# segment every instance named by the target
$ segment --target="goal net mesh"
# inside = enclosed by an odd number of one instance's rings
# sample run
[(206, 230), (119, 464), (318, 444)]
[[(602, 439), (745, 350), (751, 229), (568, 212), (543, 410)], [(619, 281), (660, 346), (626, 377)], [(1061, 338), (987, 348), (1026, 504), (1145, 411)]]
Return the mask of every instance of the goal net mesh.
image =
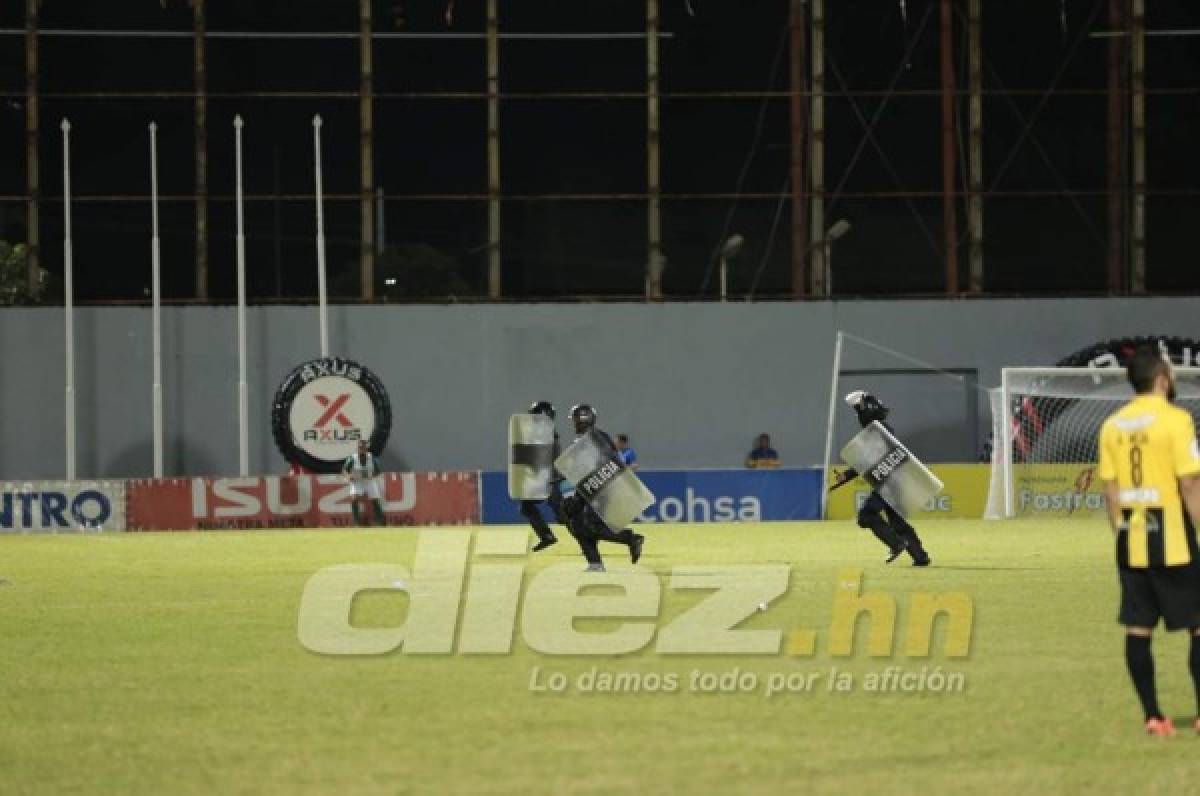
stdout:
[[(1134, 396), (1123, 368), (1005, 368), (1002, 388), (992, 391), (993, 427), (992, 476), (987, 513), (989, 518), (1035, 514), (1067, 514), (1104, 510), (1101, 488), (1095, 474), (1099, 433), (1104, 420)], [(1200, 418), (1200, 368), (1176, 368), (1177, 405), (1191, 413), (1194, 421)]]

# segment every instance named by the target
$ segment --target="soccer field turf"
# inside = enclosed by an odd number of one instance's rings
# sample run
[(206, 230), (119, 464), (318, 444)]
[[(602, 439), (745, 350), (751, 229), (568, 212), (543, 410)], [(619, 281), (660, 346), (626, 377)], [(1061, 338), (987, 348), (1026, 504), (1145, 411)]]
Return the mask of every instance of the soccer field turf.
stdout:
[[(1156, 648), (1162, 707), (1182, 725), (1178, 737), (1165, 741), (1142, 736), (1140, 711), (1125, 672), (1120, 631), (1114, 620), (1117, 592), (1109, 533), (1100, 521), (930, 522), (921, 528), (936, 564), (925, 570), (883, 562), (879, 543), (851, 523), (649, 526), (644, 567), (666, 576), (674, 565), (790, 564), (790, 590), (744, 627), (817, 630), (815, 654), (737, 655), (663, 656), (653, 648), (621, 657), (549, 656), (528, 649), (519, 622), (511, 655), (319, 655), (298, 642), (297, 617), (306, 580), (324, 566), (351, 563), (388, 563), (411, 567), (419, 535), (447, 532), (410, 530), (29, 536), (0, 538), (0, 678), (4, 720), (0, 728), (0, 774), (4, 793), (777, 793), (781, 792), (950, 793), (1190, 791), (1200, 774), (1200, 742), (1189, 729), (1195, 706), (1182, 635), (1159, 635)], [(828, 642), (835, 588), (856, 568), (863, 570), (862, 590), (893, 595), (899, 607), (896, 644), (887, 658), (868, 655), (864, 620), (852, 656), (833, 657)], [(919, 592), (965, 592), (975, 607), (969, 655), (947, 658), (939, 631), (930, 658), (907, 657), (904, 643), (913, 595)], [(677, 674), (680, 688), (672, 693), (579, 693), (574, 679), (594, 668), (600, 673)], [(864, 682), (890, 666), (963, 675), (963, 691), (872, 692)], [(371, 592), (355, 603), (355, 624), (385, 628), (404, 622), (406, 599), (401, 592)], [(718, 674), (736, 669), (759, 677), (749, 693), (695, 693), (691, 673)], [(582, 564), (570, 538), (528, 559), (525, 581), (547, 565)], [(659, 628), (706, 596), (704, 592), (669, 589), (664, 576)], [(765, 696), (768, 678), (789, 673), (819, 673), (809, 691)], [(530, 691), (535, 669), (540, 682), (556, 671), (573, 681), (563, 694)], [(848, 692), (829, 691), (831, 666), (855, 677)], [(630, 567), (620, 548), (607, 547), (611, 570)]]

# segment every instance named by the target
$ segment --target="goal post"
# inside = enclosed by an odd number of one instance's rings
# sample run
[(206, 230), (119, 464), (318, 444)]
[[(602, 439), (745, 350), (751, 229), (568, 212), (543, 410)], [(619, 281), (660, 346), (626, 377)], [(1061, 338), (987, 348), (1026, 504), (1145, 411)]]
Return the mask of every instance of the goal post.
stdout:
[[(1104, 507), (1095, 476), (1099, 432), (1104, 420), (1134, 396), (1123, 367), (1013, 367), (1002, 369), (1000, 387), (992, 393), (992, 472), (986, 518), (1009, 518), (1033, 513), (1070, 514), (1101, 511)], [(1194, 420), (1200, 416), (1200, 367), (1176, 367), (1177, 405), (1191, 413)]]

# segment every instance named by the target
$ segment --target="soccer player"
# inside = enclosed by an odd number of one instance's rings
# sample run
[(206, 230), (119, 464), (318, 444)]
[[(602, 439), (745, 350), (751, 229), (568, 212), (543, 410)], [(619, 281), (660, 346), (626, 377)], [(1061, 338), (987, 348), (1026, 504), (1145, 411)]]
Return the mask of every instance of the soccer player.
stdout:
[[(577, 493), (563, 500), (566, 524), (569, 531), (578, 543), (588, 564), (587, 570), (604, 572), (604, 565), (598, 549), (598, 541), (607, 541), (628, 546), (632, 563), (636, 563), (640, 558), (645, 538), (629, 529), (613, 532), (598, 514)], [(616, 453), (616, 447), (607, 433), (595, 427), (597, 415), (593, 407), (587, 404), (580, 404), (571, 408), (571, 418), (577, 436), (581, 436), (592, 430)]]
[(621, 433), (616, 436), (616, 448), (623, 463), (630, 469), (635, 471), (639, 469), (636, 450), (629, 445), (629, 438), (627, 434)]
[[(890, 549), (886, 563), (890, 563), (906, 551), (910, 554), (914, 566), (922, 567), (930, 565), (931, 560), (915, 530), (907, 520), (881, 497), (873, 489), (856, 516), (859, 527), (872, 530), (873, 534)], [(862, 390), (856, 390), (845, 397), (846, 403), (855, 411), (861, 426), (865, 427), (878, 420), (889, 432), (894, 433), (893, 429), (885, 422), (890, 410), (874, 396)], [(849, 482), (859, 474), (851, 467), (837, 475), (830, 487), (830, 492)]]
[[(1130, 675), (1144, 712), (1146, 733), (1161, 737), (1174, 735), (1173, 722), (1161, 713), (1157, 700), (1154, 661), (1151, 648), (1153, 630), (1161, 618), (1168, 631), (1190, 630), (1189, 668), (1200, 703), (1200, 559), (1194, 524), (1200, 520), (1200, 455), (1193, 420), (1187, 412), (1171, 405), (1176, 388), (1170, 363), (1153, 347), (1142, 347), (1129, 361), (1126, 374), (1137, 396), (1105, 421), (1099, 439), (1099, 475), (1103, 482), (1110, 524), (1117, 539), (1117, 563), (1121, 593), (1118, 622), (1126, 627), (1125, 658)], [(1194, 728), (1200, 733), (1200, 718)]]
[[(520, 505), (520, 513), (527, 519), (538, 539), (532, 550), (537, 552), (557, 543), (557, 539), (542, 513), (539, 500), (521, 500)], [(556, 517), (561, 523), (562, 503), (561, 485), (562, 476), (555, 470), (551, 479), (550, 494), (546, 501), (553, 511)], [(556, 415), (555, 410), (550, 401), (535, 401), (528, 410), (532, 414), (543, 414), (554, 420)], [(554, 437), (553, 456), (556, 460), (560, 453), (559, 437), (556, 429)]]
[[(375, 456), (369, 450), (367, 440), (359, 440), (357, 453), (347, 458), (342, 467), (343, 474), (349, 476), (351, 485), (352, 514), (357, 525), (363, 524), (359, 506), (360, 500), (366, 499), (373, 505), (379, 526), (387, 526), (383, 507), (381, 486), (378, 480), (379, 470)], [(370, 525), (370, 520), (365, 524)]]

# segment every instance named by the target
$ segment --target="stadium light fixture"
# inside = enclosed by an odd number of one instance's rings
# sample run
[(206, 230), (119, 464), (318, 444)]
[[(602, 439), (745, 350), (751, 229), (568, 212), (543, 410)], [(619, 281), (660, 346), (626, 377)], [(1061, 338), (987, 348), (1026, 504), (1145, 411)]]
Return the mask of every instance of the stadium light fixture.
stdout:
[(828, 295), (832, 298), (833, 290), (832, 244), (843, 237), (851, 231), (852, 227), (851, 223), (845, 219), (840, 219), (831, 226), (826, 232), (824, 243), (824, 259), (826, 274), (826, 288)]
[(735, 233), (729, 236), (722, 246), (720, 254), (720, 300), (724, 303), (727, 299), (727, 285), (728, 265), (729, 261), (735, 259), (741, 252), (745, 242), (744, 236)]

